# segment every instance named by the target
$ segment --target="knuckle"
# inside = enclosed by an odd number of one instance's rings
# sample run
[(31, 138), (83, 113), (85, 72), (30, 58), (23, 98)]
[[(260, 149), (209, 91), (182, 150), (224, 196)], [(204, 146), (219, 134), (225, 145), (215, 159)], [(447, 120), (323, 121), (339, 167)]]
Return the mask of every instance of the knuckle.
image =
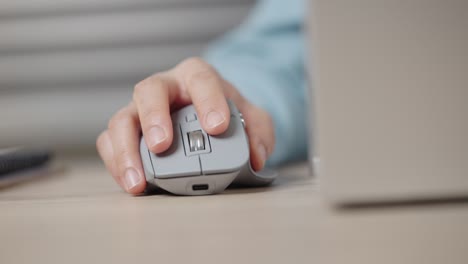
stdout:
[(148, 78), (146, 79), (145, 79), (137, 83), (134, 87), (134, 95), (142, 92), (142, 90), (146, 89), (147, 85), (148, 87), (148, 82), (149, 82)]
[(150, 109), (144, 110), (142, 110), (140, 114), (141, 116), (142, 122), (146, 123), (146, 125), (150, 125), (157, 122), (162, 119), (166, 110), (164, 109), (160, 106), (154, 106)]
[(122, 108), (124, 109), (119, 110), (110, 120), (108, 124), (108, 129), (110, 130), (115, 129), (122, 126), (127, 124), (131, 121), (132, 121), (130, 116), (126, 108)]
[(209, 69), (198, 69), (193, 71), (186, 75), (184, 82), (188, 93), (192, 96), (196, 96), (197, 100), (206, 102), (208, 101), (219, 100), (221, 96), (224, 97), (224, 92), (222, 88), (223, 86), (215, 72)]
[[(132, 154), (128, 148), (122, 148), (117, 154), (117, 160), (121, 161), (125, 161), (131, 158), (132, 156)], [(120, 163), (123, 164), (123, 163), (124, 162)]]
[(208, 95), (199, 95), (197, 99), (195, 105), (206, 111), (210, 110), (208, 109), (217, 108), (215, 109), (221, 108), (216, 105), (218, 104), (214, 104), (214, 100)]
[(197, 57), (192, 57), (185, 59), (181, 64), (181, 66), (188, 67), (200, 68), (201, 67), (209, 67), (209, 64), (202, 59), (203, 58)]
[(216, 75), (211, 69), (203, 68), (198, 68), (187, 75), (186, 80), (186, 84), (190, 87), (197, 87), (197, 84), (204, 83), (212, 82), (217, 80), (217, 76)]
[(105, 137), (109, 136), (107, 135), (108, 131), (106, 130), (102, 132), (101, 133), (97, 138), (96, 141), (96, 145), (98, 149), (102, 148), (105, 138)]
[(122, 169), (126, 169), (125, 168), (126, 161), (130, 160), (132, 156), (132, 154), (130, 150), (126, 148), (122, 148), (119, 152), (116, 153), (116, 159), (121, 165)]
[(141, 81), (134, 86), (133, 93), (133, 97), (134, 101), (139, 102), (140, 102), (145, 99), (145, 95), (148, 90), (151, 89), (159, 89), (165, 86), (165, 82), (163, 78), (158, 74), (149, 77)]
[(184, 75), (184, 81), (187, 87), (196, 87), (197, 84), (216, 81), (218, 80), (218, 76), (215, 70), (206, 62), (199, 58), (190, 58), (185, 61), (182, 64)]

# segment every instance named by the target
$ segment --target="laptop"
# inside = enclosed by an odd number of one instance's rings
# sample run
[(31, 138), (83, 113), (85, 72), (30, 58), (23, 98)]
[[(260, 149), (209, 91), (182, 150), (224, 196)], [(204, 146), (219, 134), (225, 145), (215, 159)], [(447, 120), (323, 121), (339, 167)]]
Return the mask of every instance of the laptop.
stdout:
[(467, 199), (468, 193), (468, 1), (458, 0), (433, 1), (429, 0), (396, 1), (388, 0), (312, 0), (310, 4), (308, 22), (310, 53), (311, 96), (315, 122), (312, 133), (315, 149), (311, 158), (319, 159), (318, 176), (322, 185), (322, 192), (327, 200), (338, 205), (438, 200)]

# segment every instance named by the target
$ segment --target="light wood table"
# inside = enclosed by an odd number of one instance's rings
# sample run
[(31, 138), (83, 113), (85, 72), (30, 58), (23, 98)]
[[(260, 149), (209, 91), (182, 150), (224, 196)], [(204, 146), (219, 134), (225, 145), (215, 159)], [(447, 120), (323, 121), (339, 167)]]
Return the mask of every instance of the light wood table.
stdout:
[(468, 263), (468, 206), (466, 202), (342, 210), (322, 201), (316, 180), (310, 176), (307, 164), (301, 164), (281, 169), (281, 178), (268, 188), (246, 189), (230, 189), (221, 195), (194, 197), (182, 197), (163, 194), (135, 197), (126, 194), (119, 189), (96, 157), (66, 159), (64, 169), (43, 179), (0, 190), (0, 263), (216, 263), (373, 263), (464, 263)]
[(41, 180), (32, 181), (0, 191), (0, 264), (19, 263), (311, 263), (314, 256), (312, 252), (316, 225), (311, 224), (316, 220), (314, 209), (318, 206), (314, 198), (315, 186), (305, 164), (283, 169), (281, 178), (269, 188), (243, 189), (231, 189), (220, 195), (191, 197), (172, 196), (165, 194), (135, 197), (122, 192), (96, 158), (76, 158), (63, 161), (64, 171), (53, 174)]

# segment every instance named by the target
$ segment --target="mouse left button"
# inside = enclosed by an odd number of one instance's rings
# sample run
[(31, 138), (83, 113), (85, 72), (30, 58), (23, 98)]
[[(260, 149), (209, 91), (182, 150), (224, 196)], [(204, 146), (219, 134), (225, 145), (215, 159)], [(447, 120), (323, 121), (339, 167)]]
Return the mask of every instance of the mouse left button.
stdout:
[(168, 178), (190, 176), (200, 175), (201, 173), (200, 163), (197, 155), (191, 156), (186, 156), (182, 133), (181, 129), (176, 119), (174, 123), (173, 130), (173, 141), (169, 149), (162, 153), (156, 154), (150, 152), (149, 154), (151, 159), (154, 170), (154, 174), (156, 178)]

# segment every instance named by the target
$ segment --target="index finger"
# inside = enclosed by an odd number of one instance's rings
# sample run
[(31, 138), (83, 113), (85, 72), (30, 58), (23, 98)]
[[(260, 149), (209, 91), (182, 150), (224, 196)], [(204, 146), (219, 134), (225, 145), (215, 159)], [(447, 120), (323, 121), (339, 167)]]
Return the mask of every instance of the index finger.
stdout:
[(230, 111), (226, 101), (226, 97), (224, 91), (226, 86), (225, 82), (213, 67), (199, 58), (192, 58), (183, 62), (174, 69), (172, 73), (184, 92), (188, 94), (193, 103), (199, 117), (202, 126), (204, 130), (213, 135), (221, 134), (228, 128), (230, 119)]

